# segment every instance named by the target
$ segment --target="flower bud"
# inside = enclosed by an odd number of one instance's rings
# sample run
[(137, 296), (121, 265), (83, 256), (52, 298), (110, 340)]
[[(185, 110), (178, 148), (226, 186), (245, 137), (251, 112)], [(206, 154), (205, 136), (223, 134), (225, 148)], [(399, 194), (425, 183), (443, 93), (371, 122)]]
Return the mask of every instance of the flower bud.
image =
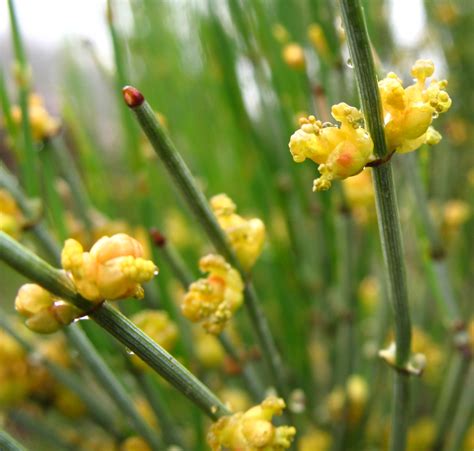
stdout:
[(138, 241), (123, 233), (119, 233), (111, 237), (105, 236), (100, 239), (94, 244), (89, 252), (84, 252), (80, 243), (73, 239), (66, 240), (61, 256), (63, 268), (68, 271), (75, 284), (77, 290), (83, 297), (93, 302), (100, 302), (104, 300), (114, 300), (129, 297), (143, 298), (143, 289), (140, 284), (150, 280), (157, 273), (157, 269), (153, 262), (143, 259), (143, 248)]
[(0, 188), (0, 230), (17, 239), (19, 238), (24, 224), (24, 219), (22, 214), (14, 199), (7, 190)]
[(291, 136), (289, 146), (295, 162), (303, 162), (307, 157), (319, 165), (318, 169), (321, 175), (313, 184), (313, 191), (320, 191), (329, 189), (333, 180), (346, 178), (358, 174), (373, 157), (373, 143), (368, 132), (359, 125), (363, 117), (359, 110), (344, 103), (332, 106), (332, 116), (341, 123), (340, 128), (329, 123), (323, 124), (313, 116), (300, 119), (301, 127)]
[(225, 194), (220, 194), (211, 198), (210, 203), (213, 211), (221, 227), (229, 238), (231, 245), (244, 269), (248, 270), (252, 268), (262, 251), (265, 239), (265, 225), (259, 218), (245, 219), (236, 214), (236, 206), (232, 200)]
[(45, 334), (54, 333), (62, 327), (69, 324), (81, 314), (80, 310), (71, 304), (62, 300), (55, 300), (51, 293), (36, 284), (25, 284), (19, 290), (15, 302), (15, 309), (23, 316), (27, 318), (25, 325), (32, 331)]
[(207, 436), (208, 442), (213, 451), (219, 451), (223, 449), (240, 450), (264, 449), (270, 451), (275, 451), (289, 448), (296, 432), (295, 427), (283, 426), (275, 427), (271, 422), (273, 415), (281, 415), (285, 405), (282, 399), (274, 397), (269, 397), (260, 404), (251, 408), (245, 412), (238, 412), (230, 416), (226, 416), (221, 418), (211, 426)]
[(202, 272), (210, 272), (207, 278), (202, 278), (190, 285), (189, 289), (184, 298), (181, 308), (184, 316), (193, 322), (201, 322), (205, 330), (213, 334), (217, 334), (221, 333), (228, 321), (243, 302), (243, 282), (239, 273), (228, 264), (222, 256), (210, 254), (200, 259), (199, 265)]

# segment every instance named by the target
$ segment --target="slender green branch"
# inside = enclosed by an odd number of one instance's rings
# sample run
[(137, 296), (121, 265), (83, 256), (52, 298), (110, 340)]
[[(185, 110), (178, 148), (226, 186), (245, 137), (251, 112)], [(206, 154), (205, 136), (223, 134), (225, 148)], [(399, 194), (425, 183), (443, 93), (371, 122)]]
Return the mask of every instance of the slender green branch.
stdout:
[(78, 213), (81, 219), (89, 232), (92, 230), (93, 226), (90, 214), (92, 205), (78, 170), (77, 165), (64, 142), (63, 137), (60, 135), (51, 140), (48, 144), (58, 164), (59, 169), (67, 182), (71, 190), (72, 197)]
[(472, 425), (472, 420), (474, 412), (474, 362), (471, 362), (469, 370), (466, 376), (462, 391), (463, 395), (460, 402), (459, 407), (454, 417), (452, 431), (445, 449), (447, 451), (457, 451), (462, 449), (462, 443), (470, 424)]
[(132, 351), (199, 407), (212, 419), (216, 419), (224, 415), (228, 415), (229, 411), (213, 393), (181, 364), (124, 316), (106, 303), (98, 307), (80, 296), (74, 289), (72, 282), (63, 272), (52, 267), (3, 232), (0, 232), (0, 258), (23, 275), (37, 283), (55, 295), (72, 303), (89, 314), (89, 316), (125, 346)]
[(29, 228), (33, 233), (43, 249), (54, 262), (59, 262), (60, 258), (60, 250), (55, 241), (45, 228), (43, 224), (39, 220), (38, 213), (35, 213), (31, 203), (26, 197), (19, 185), (17, 180), (0, 160), (0, 188), (4, 188), (12, 195), (28, 222), (32, 224)]
[(78, 324), (72, 324), (64, 330), (71, 343), (76, 349), (81, 357), (88, 367), (92, 369), (93, 373), (103, 388), (120, 409), (130, 420), (135, 430), (155, 449), (161, 449), (162, 444), (158, 436), (149, 426), (136, 409), (132, 399), (128, 394), (123, 386), (92, 345)]
[(24, 153), (21, 159), (20, 164), (23, 171), (24, 182), (29, 195), (34, 196), (39, 194), (38, 157), (36, 147), (33, 141), (33, 137), (30, 124), (29, 113), (30, 73), (30, 67), (28, 64), (16, 15), (14, 0), (8, 0), (9, 13), (15, 57), (16, 59), (15, 74), (19, 89), (19, 100), (22, 120), (21, 125), (23, 136), (23, 141)]
[(104, 428), (104, 430), (112, 434), (118, 438), (124, 438), (117, 425), (115, 414), (112, 414), (101, 402), (99, 398), (91, 392), (75, 374), (49, 360), (35, 350), (32, 344), (19, 335), (9, 323), (4, 311), (0, 311), (0, 326), (18, 342), (30, 355), (34, 355), (40, 361), (56, 380), (70, 389), (81, 399), (96, 422)]
[(273, 378), (278, 392), (287, 399), (289, 394), (286, 373), (278, 348), (272, 335), (266, 318), (261, 308), (257, 295), (248, 275), (242, 268), (225, 234), (211, 210), (203, 193), (198, 186), (188, 167), (157, 119), (151, 107), (145, 100), (142, 94), (135, 88), (128, 86), (123, 88), (123, 93), (126, 104), (131, 108), (157, 154), (165, 166), (170, 176), (184, 197), (189, 207), (219, 253), (234, 267), (243, 275), (246, 281), (245, 294), (245, 304), (261, 347), (263, 355)]
[(2, 429), (0, 429), (0, 449), (4, 450), (5, 451), (27, 451), (27, 449), (18, 442), (5, 431)]
[(51, 445), (53, 449), (58, 450), (73, 451), (77, 448), (70, 444), (62, 437), (61, 432), (56, 426), (48, 423), (43, 418), (38, 415), (32, 415), (25, 409), (17, 409), (9, 412), (9, 417), (11, 421), (19, 425)]
[[(401, 230), (391, 163), (391, 161), (374, 168), (372, 172), (373, 176), (380, 236), (388, 278), (390, 297), (394, 312), (396, 351), (395, 359), (397, 368), (405, 368), (410, 357), (411, 339), (411, 325), (409, 311), (405, 264), (403, 253)], [(388, 153), (384, 132), (382, 108), (373, 58), (362, 8), (359, 0), (340, 0), (344, 25), (347, 35), (350, 54), (353, 62), (358, 88), (367, 127), (372, 137), (376, 156), (383, 159)], [(391, 451), (400, 451), (405, 449), (407, 432), (409, 407), (409, 374), (397, 370), (394, 375), (394, 402), (390, 448)]]

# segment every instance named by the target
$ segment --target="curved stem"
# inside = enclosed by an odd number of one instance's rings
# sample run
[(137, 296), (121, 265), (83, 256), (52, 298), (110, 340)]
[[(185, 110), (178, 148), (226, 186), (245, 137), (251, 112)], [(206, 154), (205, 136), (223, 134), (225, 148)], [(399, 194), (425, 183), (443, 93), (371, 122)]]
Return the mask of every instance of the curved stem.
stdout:
[[(389, 283), (391, 301), (395, 318), (396, 366), (405, 367), (410, 357), (411, 337), (411, 325), (409, 311), (405, 264), (403, 254), (401, 231), (391, 161), (372, 169), (374, 183), (379, 231)], [(360, 97), (367, 127), (374, 142), (374, 150), (377, 157), (382, 159), (389, 154), (386, 144), (383, 124), (382, 109), (375, 68), (366, 26), (361, 5), (359, 0), (340, 0), (344, 25), (347, 35), (349, 48), (354, 67)], [(397, 371), (394, 376), (394, 405), (392, 417), (392, 426), (390, 451), (400, 451), (405, 449), (408, 425), (407, 421), (409, 410), (409, 374)]]
[(125, 346), (132, 351), (199, 407), (212, 419), (217, 419), (222, 416), (231, 414), (228, 410), (216, 396), (200, 381), (181, 364), (124, 316), (106, 303), (99, 307), (82, 298), (74, 289), (72, 283), (63, 272), (54, 268), (3, 232), (0, 232), (0, 259), (4, 261), (19, 272), (55, 295), (72, 303), (89, 314), (91, 318), (106, 330)]

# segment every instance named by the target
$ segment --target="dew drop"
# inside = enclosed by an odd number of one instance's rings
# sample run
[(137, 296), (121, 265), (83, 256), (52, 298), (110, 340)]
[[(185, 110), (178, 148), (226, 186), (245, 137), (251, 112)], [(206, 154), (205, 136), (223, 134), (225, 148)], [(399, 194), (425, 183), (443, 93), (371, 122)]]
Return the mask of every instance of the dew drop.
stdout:
[(77, 318), (73, 320), (73, 323), (76, 323), (80, 321), (90, 320), (90, 317), (87, 315), (83, 316)]
[(135, 353), (131, 350), (128, 348), (126, 348), (126, 353), (129, 355), (135, 355)]
[(351, 58), (348, 58), (346, 61), (347, 66), (352, 69), (353, 67), (354, 69), (354, 65), (353, 62)]

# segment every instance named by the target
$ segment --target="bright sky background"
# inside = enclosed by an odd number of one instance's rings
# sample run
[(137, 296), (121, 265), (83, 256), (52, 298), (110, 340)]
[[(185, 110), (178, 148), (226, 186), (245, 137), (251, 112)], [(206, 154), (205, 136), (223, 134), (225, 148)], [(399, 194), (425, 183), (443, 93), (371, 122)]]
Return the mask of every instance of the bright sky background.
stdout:
[[(111, 48), (105, 21), (106, 0), (16, 0), (17, 13), (22, 31), (28, 40), (33, 40), (46, 45), (59, 45), (65, 38), (86, 38), (94, 42), (99, 54), (110, 62)], [(392, 17), (395, 37), (401, 45), (412, 46), (419, 40), (423, 32), (425, 19), (422, 0), (390, 0), (390, 12)], [(9, 24), (7, 1), (3, 0), (0, 4), (0, 36), (8, 32)], [(129, 5), (127, 0), (116, 0), (116, 6), (120, 8), (120, 4)]]

